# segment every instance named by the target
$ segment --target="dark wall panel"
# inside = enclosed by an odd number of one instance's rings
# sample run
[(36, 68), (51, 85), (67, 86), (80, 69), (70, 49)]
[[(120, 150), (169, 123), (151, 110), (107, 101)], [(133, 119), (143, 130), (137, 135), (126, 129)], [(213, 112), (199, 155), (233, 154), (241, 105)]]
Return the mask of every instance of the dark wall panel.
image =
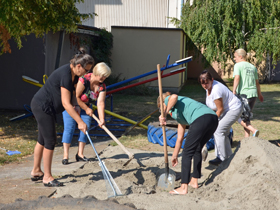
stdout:
[(43, 85), (43, 79), (45, 62), (44, 47), (44, 38), (37, 38), (33, 35), (29, 35), (24, 39), (22, 41), (23, 47), (19, 50), (14, 42), (11, 42), (11, 53), (6, 53), (0, 56), (0, 69), (1, 73), (0, 82), (0, 95), (1, 99), (0, 108), (3, 109), (24, 109), (24, 104), (30, 105), (31, 100), (33, 96), (39, 89), (39, 87), (30, 84), (22, 80), (22, 75), (28, 76), (38, 81)]

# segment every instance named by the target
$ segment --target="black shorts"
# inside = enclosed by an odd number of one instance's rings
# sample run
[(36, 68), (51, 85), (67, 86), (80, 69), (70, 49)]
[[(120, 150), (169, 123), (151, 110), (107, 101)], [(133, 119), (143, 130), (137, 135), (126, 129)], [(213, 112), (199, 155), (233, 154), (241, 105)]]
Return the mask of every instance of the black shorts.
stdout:
[(46, 114), (36, 100), (36, 99), (33, 98), (31, 102), (31, 109), (36, 120), (38, 125), (38, 143), (45, 147), (45, 148), (50, 150), (54, 150), (56, 142), (57, 142), (57, 138), (55, 125), (56, 121), (55, 116), (53, 115)]
[(251, 113), (253, 109), (256, 102), (257, 97), (251, 97), (253, 98), (248, 98), (248, 103), (250, 107), (251, 111)]

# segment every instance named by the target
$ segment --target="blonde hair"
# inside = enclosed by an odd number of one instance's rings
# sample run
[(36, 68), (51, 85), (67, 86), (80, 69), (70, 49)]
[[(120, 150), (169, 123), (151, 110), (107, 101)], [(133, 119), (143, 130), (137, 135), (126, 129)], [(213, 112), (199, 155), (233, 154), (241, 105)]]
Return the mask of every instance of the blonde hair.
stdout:
[(236, 50), (235, 53), (236, 53), (240, 56), (245, 60), (250, 60), (251, 58), (251, 53), (246, 53), (246, 51), (245, 50), (240, 48), (241, 49)]
[(95, 76), (99, 76), (103, 77), (101, 76), (109, 77), (111, 73), (111, 69), (110, 68), (106, 63), (102, 62), (98, 63), (97, 63), (93, 69), (93, 73)]
[[(165, 98), (170, 95), (171, 95), (171, 92), (167, 92), (162, 94), (163, 96), (163, 103), (165, 99)], [(158, 96), (157, 101), (157, 106), (159, 109), (160, 105), (160, 96)]]

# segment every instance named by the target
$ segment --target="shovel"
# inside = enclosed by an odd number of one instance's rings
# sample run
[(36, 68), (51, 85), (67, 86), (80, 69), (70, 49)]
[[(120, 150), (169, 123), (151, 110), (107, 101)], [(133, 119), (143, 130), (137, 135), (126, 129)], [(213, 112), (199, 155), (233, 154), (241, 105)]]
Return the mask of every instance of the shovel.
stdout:
[[(157, 177), (158, 181), (157, 186), (158, 187), (164, 190), (170, 190), (174, 189), (175, 180), (176, 176), (175, 172), (173, 170), (169, 169), (168, 158), (167, 149), (166, 134), (165, 129), (165, 125), (162, 125), (162, 129), (164, 146), (164, 156), (165, 164), (165, 168), (164, 172), (161, 168), (157, 173)], [(162, 118), (163, 116), (163, 110), (164, 112), (163, 101), (162, 90), (161, 73), (160, 66), (158, 63), (157, 67), (158, 79), (159, 92), (160, 100), (160, 107)]]
[[(102, 127), (111, 138), (117, 143), (128, 156), (129, 158), (129, 159), (125, 164), (124, 162), (123, 166), (129, 165), (127, 164), (134, 158), (134, 154), (129, 152), (119, 140), (107, 129), (105, 125), (102, 125)], [(92, 116), (100, 125), (100, 122), (98, 118), (93, 114)]]
[(2, 148), (0, 148), (1, 149), (7, 152), (5, 153), (10, 156), (13, 155), (17, 154), (21, 154), (21, 152), (17, 151), (18, 150), (12, 151)]

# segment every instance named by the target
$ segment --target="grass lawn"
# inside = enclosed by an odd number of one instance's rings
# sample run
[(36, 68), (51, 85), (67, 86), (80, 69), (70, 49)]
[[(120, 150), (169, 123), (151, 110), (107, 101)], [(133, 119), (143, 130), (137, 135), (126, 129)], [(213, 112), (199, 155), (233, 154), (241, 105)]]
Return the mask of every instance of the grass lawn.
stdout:
[[(31, 117), (16, 121), (9, 121), (10, 118), (23, 114), (25, 111), (5, 110), (0, 110), (0, 148), (20, 151), (21, 155), (16, 155), (8, 156), (5, 151), (0, 149), (0, 165), (15, 161), (21, 161), (24, 157), (33, 153), (37, 138), (37, 125), (35, 119)], [(280, 84), (262, 84), (261, 88), (264, 98), (264, 102), (262, 103), (257, 100), (255, 107), (253, 111), (254, 115), (252, 122), (253, 126), (260, 130), (260, 138), (274, 142), (280, 140), (280, 135), (278, 130), (280, 119), (279, 104), (280, 106)], [(137, 121), (156, 110), (157, 90), (155, 94), (147, 96), (139, 96), (119, 94), (114, 94), (113, 99), (113, 111), (118, 114)], [(147, 130), (137, 127), (126, 136), (121, 137), (120, 140), (125, 146), (132, 148), (148, 148), (150, 144), (147, 139)], [(205, 102), (205, 90), (195, 81), (189, 80), (185, 86), (180, 91), (179, 95), (187, 96), (201, 102)], [(243, 128), (237, 122), (233, 126), (235, 143), (243, 139), (244, 133)], [(149, 122), (158, 121), (159, 112), (156, 112), (143, 124), (148, 125)], [(63, 129), (61, 125), (57, 125), (58, 132), (62, 132)], [(110, 104), (108, 101), (106, 109), (110, 110)], [(228, 87), (232, 90), (232, 85)]]
[[(260, 130), (259, 138), (271, 141), (276, 143), (280, 138), (280, 133), (278, 132), (278, 128), (280, 125), (280, 114), (279, 110), (280, 102), (280, 84), (276, 83), (277, 84), (261, 84), (261, 91), (264, 97), (264, 101), (262, 104), (258, 99), (253, 110), (253, 118), (251, 124), (256, 128)], [(138, 112), (140, 116), (144, 116), (154, 109), (156, 107), (156, 103), (157, 95), (145, 97), (141, 96), (127, 96), (124, 100), (122, 95), (116, 94), (114, 97), (114, 106), (114, 110), (118, 111), (122, 110), (124, 105), (126, 104), (126, 109), (129, 110), (130, 115), (137, 115)], [(181, 90), (179, 94), (180, 95), (189, 97), (203, 103), (205, 102), (205, 90), (198, 84), (196, 80), (189, 80), (185, 86)], [(125, 146), (137, 148), (138, 143), (136, 142), (139, 141), (143, 144), (144, 141), (150, 144), (147, 139), (147, 132), (143, 131), (143, 129), (137, 129), (136, 131), (129, 133), (130, 135), (121, 137), (120, 140)], [(244, 138), (244, 132), (243, 128), (240, 124), (236, 122), (232, 126), (234, 133), (234, 146), (238, 142)], [(150, 119), (146, 121), (146, 124), (150, 122), (158, 120), (159, 113), (155, 113)], [(228, 87), (232, 90), (232, 85)], [(141, 139), (145, 139), (143, 142)]]

